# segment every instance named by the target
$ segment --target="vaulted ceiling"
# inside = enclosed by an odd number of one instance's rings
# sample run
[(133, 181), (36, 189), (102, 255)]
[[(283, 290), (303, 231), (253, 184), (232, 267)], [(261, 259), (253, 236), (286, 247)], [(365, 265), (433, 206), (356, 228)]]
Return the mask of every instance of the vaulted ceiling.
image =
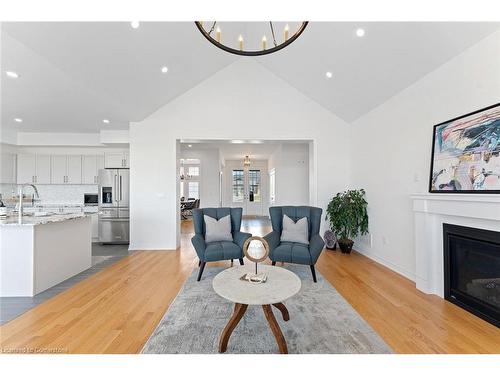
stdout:
[[(133, 30), (128, 22), (48, 23), (2, 23), (1, 52), (2, 126), (26, 131), (75, 132), (95, 132), (101, 129), (127, 129), (129, 122), (142, 120), (159, 108), (239, 58), (220, 50), (207, 42), (191, 22), (141, 23), (139, 28)], [(271, 55), (254, 58), (262, 65), (300, 91), (348, 122), (355, 120), (488, 35), (500, 29), (500, 23), (329, 23), (311, 22), (300, 38), (284, 50)], [(18, 79), (6, 78), (4, 71), (15, 71), (20, 75)], [(355, 32), (361, 26), (365, 31), (364, 37), (357, 37)], [(169, 67), (166, 75), (161, 72), (161, 66)], [(325, 78), (326, 71), (332, 72), (332, 79)], [(15, 123), (13, 118), (23, 118), (23, 123)], [(102, 119), (110, 119), (110, 124), (103, 124)]]

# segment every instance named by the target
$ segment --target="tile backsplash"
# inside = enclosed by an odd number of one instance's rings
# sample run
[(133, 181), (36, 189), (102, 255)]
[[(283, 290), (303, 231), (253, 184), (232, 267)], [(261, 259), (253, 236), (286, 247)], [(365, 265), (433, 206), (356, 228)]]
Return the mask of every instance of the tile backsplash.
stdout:
[[(84, 205), (84, 193), (98, 194), (98, 185), (50, 185), (36, 185), (40, 196), (40, 201), (36, 203), (40, 205), (46, 204), (77, 205)], [(4, 198), (8, 198), (17, 195), (17, 186), (10, 184), (0, 184), (0, 192)], [(32, 189), (26, 186), (25, 190), (26, 194), (32, 194)]]

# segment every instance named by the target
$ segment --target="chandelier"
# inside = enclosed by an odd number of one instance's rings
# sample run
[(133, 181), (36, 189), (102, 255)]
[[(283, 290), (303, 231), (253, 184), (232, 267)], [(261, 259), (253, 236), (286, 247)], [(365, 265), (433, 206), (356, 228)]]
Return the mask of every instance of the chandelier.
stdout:
[(216, 21), (207, 22), (197, 21), (195, 23), (199, 30), (206, 39), (219, 48), (227, 52), (239, 55), (248, 56), (257, 56), (269, 54), (279, 51), (294, 42), (302, 33), (309, 22), (293, 22), (291, 27), (287, 22), (278, 32), (278, 26), (276, 22), (261, 23), (257, 22), (247, 23), (249, 27), (245, 30), (238, 30), (237, 25), (242, 25), (245, 23), (227, 23), (227, 30), (223, 30), (223, 27)]
[(251, 165), (249, 156), (248, 155), (244, 157), (243, 163), (244, 167), (250, 167), (250, 165)]

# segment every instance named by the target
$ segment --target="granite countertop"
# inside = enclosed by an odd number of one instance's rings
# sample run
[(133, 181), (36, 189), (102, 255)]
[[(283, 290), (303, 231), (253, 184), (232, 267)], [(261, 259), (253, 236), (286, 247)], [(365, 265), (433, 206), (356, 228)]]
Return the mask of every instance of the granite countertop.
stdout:
[(22, 216), (22, 223), (18, 223), (18, 215), (13, 215), (9, 216), (5, 219), (0, 219), (0, 226), (32, 226), (52, 223), (76, 219), (88, 216), (90, 216), (84, 213), (74, 213), (70, 214), (53, 214), (45, 216)]

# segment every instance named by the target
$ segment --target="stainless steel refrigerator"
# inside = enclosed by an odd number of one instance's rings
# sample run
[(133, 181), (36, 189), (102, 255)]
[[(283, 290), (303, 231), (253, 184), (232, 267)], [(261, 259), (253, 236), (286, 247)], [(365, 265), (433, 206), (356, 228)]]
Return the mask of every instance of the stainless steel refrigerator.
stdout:
[(129, 243), (129, 192), (130, 176), (129, 169), (103, 169), (99, 171), (99, 185), (98, 204), (99, 208), (98, 215), (98, 224), (99, 242), (104, 243)]

